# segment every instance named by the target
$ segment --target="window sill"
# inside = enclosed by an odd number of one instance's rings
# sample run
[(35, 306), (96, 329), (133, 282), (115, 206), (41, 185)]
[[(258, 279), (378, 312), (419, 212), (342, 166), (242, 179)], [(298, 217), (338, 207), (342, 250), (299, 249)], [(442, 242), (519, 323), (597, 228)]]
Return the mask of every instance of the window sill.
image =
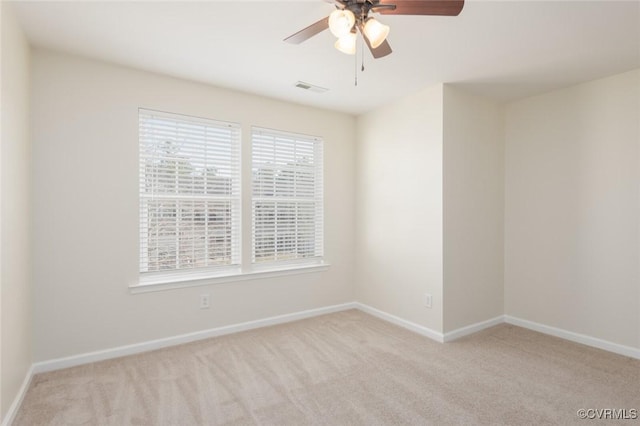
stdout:
[(209, 276), (203, 277), (186, 275), (160, 278), (147, 282), (142, 281), (136, 284), (128, 286), (131, 294), (135, 294), (169, 290), (189, 287), (209, 285), (257, 279), (263, 279), (275, 277), (327, 271), (331, 265), (327, 263), (315, 263), (313, 264), (297, 265), (266, 269), (262, 269), (246, 272), (234, 272), (221, 275)]

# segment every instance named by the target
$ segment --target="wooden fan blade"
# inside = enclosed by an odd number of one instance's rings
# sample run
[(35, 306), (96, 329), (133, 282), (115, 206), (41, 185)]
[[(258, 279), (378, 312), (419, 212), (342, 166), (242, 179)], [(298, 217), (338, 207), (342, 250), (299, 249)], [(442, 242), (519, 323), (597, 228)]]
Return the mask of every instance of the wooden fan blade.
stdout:
[(381, 0), (379, 4), (384, 5), (388, 4), (397, 6), (394, 10), (382, 8), (374, 11), (387, 15), (430, 15), (453, 16), (459, 15), (463, 8), (464, 4), (464, 0)]
[(307, 27), (284, 39), (284, 41), (295, 44), (299, 44), (308, 39), (325, 30), (329, 27), (328, 21), (328, 17), (326, 17)]
[(367, 43), (372, 53), (373, 57), (377, 59), (388, 55), (392, 53), (392, 50), (387, 40), (384, 40), (378, 47), (374, 49), (370, 46), (368, 42)]
[(392, 53), (392, 50), (387, 40), (384, 40), (378, 47), (374, 49), (371, 45), (369, 40), (364, 33), (362, 26), (363, 25), (359, 25), (358, 28), (361, 34), (373, 56), (376, 59), (386, 56)]

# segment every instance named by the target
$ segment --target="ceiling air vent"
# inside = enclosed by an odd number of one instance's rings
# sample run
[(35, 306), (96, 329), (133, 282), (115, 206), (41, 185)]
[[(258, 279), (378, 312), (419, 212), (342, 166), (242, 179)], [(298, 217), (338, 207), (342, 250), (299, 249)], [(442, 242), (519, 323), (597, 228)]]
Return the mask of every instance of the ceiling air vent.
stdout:
[(306, 90), (318, 93), (323, 93), (329, 90), (329, 89), (318, 86), (308, 83), (300, 81), (298, 81), (295, 85), (295, 87)]

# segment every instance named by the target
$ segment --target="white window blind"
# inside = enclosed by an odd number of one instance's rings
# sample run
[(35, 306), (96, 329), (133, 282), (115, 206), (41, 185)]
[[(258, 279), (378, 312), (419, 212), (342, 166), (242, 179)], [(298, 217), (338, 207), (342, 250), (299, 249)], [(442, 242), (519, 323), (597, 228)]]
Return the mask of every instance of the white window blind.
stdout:
[(253, 127), (252, 132), (252, 262), (258, 264), (294, 262), (304, 259), (321, 259), (323, 255), (323, 141), (319, 138), (281, 132)]
[(240, 264), (240, 128), (236, 124), (140, 109), (139, 114), (140, 216), (140, 273), (149, 275), (160, 272), (201, 272)]

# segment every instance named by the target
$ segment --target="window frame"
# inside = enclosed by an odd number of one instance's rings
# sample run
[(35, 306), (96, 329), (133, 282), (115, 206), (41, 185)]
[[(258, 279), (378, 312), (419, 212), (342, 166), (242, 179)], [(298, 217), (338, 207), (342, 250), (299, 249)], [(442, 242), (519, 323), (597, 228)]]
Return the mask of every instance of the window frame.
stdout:
[(197, 122), (212, 123), (237, 126), (238, 132), (239, 203), (238, 207), (239, 233), (238, 237), (240, 254), (239, 264), (183, 270), (168, 270), (157, 272), (141, 272), (142, 240), (142, 221), (141, 158), (138, 158), (138, 244), (138, 279), (128, 285), (130, 293), (135, 294), (232, 282), (328, 271), (330, 265), (325, 258), (325, 220), (324, 161), (322, 162), (321, 177), (322, 196), (321, 227), (322, 255), (318, 257), (299, 259), (293, 261), (262, 264), (253, 262), (253, 178), (252, 174), (253, 160), (252, 154), (253, 148), (252, 136), (254, 129), (280, 133), (284, 135), (318, 139), (322, 145), (322, 154), (324, 158), (324, 142), (322, 138), (297, 133), (275, 130), (254, 126), (247, 127), (251, 130), (245, 133), (246, 127), (241, 124), (213, 119), (139, 107), (138, 112), (138, 128), (137, 153), (141, 155), (141, 135), (140, 113), (144, 112), (171, 117), (176, 117)]
[[(295, 266), (310, 266), (323, 264), (325, 255), (324, 248), (325, 231), (324, 226), (324, 201), (325, 197), (324, 190), (324, 140), (320, 137), (286, 131), (270, 129), (264, 127), (252, 126), (250, 138), (251, 148), (250, 168), (251, 174), (250, 204), (251, 214), (251, 252), (250, 257), (251, 265), (254, 270), (270, 270)], [(312, 143), (314, 160), (313, 167), (313, 196), (304, 198), (295, 196), (287, 197), (281, 197), (273, 196), (273, 202), (306, 203), (320, 203), (319, 207), (314, 204), (314, 230), (313, 234), (314, 252), (313, 256), (284, 260), (277, 260), (260, 262), (256, 262), (256, 221), (254, 205), (255, 198), (260, 198), (263, 202), (268, 200), (272, 197), (256, 196), (256, 188), (253, 174), (255, 165), (254, 150), (254, 140), (257, 135), (290, 140), (294, 143)], [(315, 249), (316, 245), (320, 245), (319, 254)], [(274, 193), (277, 186), (274, 180)], [(296, 220), (296, 230), (299, 225)], [(296, 233), (296, 240), (300, 237)], [(316, 226), (320, 227), (319, 233)], [(319, 199), (317, 192), (320, 192)], [(299, 247), (296, 242), (296, 249)], [(316, 224), (318, 219), (320, 223)]]
[[(145, 108), (138, 108), (138, 181), (139, 185), (138, 194), (139, 215), (138, 220), (138, 249), (139, 257), (138, 261), (139, 285), (150, 285), (161, 282), (172, 282), (193, 280), (204, 275), (209, 276), (218, 276), (236, 272), (240, 270), (242, 262), (242, 151), (242, 142), (241, 125), (234, 123), (161, 111)], [(230, 158), (231, 188), (227, 196), (216, 194), (198, 194), (194, 192), (181, 192), (177, 189), (175, 194), (162, 194), (158, 192), (145, 193), (144, 188), (145, 183), (143, 150), (145, 146), (143, 139), (143, 130), (150, 129), (155, 130), (151, 124), (148, 128), (143, 129), (143, 121), (155, 119), (163, 119), (184, 125), (201, 125), (224, 131), (229, 128), (232, 133), (230, 139), (229, 152)], [(209, 203), (222, 202), (228, 202), (231, 207), (229, 215), (230, 250), (229, 255), (229, 264), (225, 264), (197, 267), (174, 268), (161, 270), (145, 271), (143, 265), (145, 264), (144, 247), (148, 247), (148, 240), (145, 236), (144, 223), (148, 223), (148, 218), (145, 214), (144, 203), (158, 199), (175, 200), (177, 216), (179, 201), (194, 202), (198, 199), (204, 203), (204, 214), (208, 215)], [(180, 253), (176, 252), (175, 258), (179, 267)], [(189, 160), (201, 160), (204, 158), (193, 156)], [(193, 149), (193, 141), (189, 141), (190, 149)], [(157, 156), (157, 159), (163, 160), (168, 157)], [(204, 145), (207, 140), (205, 135), (202, 139)], [(176, 233), (180, 229), (176, 222)], [(208, 249), (208, 240), (204, 244)], [(174, 185), (179, 186), (179, 179)], [(176, 250), (180, 244), (176, 243)], [(202, 182), (206, 189), (206, 183)], [(205, 175), (203, 179), (208, 179)]]

